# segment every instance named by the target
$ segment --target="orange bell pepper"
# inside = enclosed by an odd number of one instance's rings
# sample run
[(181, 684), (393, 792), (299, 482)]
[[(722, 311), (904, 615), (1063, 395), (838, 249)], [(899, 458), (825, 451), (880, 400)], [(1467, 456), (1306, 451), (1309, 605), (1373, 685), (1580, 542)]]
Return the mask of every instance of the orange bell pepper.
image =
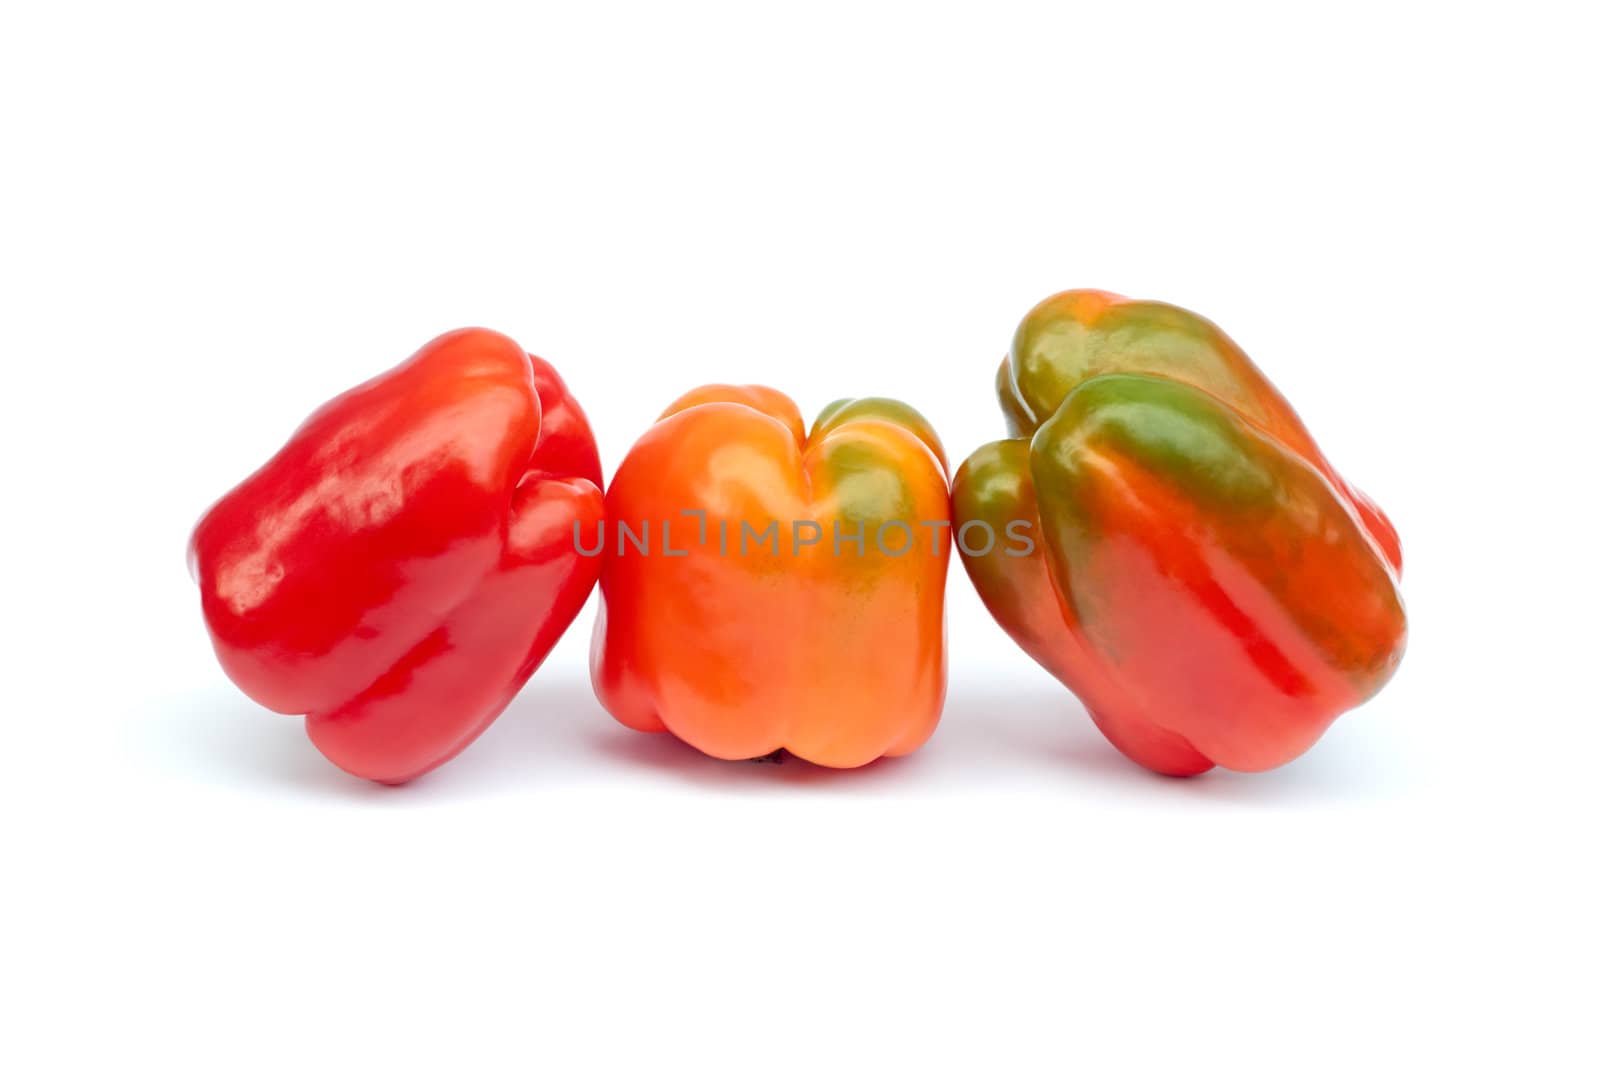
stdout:
[(605, 498), (610, 536), (579, 551), (603, 553), (602, 602), (592, 646), (592, 674), (599, 700), (621, 723), (642, 731), (668, 731), (707, 754), (726, 759), (755, 758), (783, 750), (817, 764), (844, 769), (912, 751), (928, 739), (940, 716), (946, 684), (944, 590), (951, 538), (947, 466), (939, 440), (924, 418), (902, 403), (880, 399), (839, 401), (824, 409), (808, 435), (794, 401), (771, 388), (716, 385), (694, 390), (669, 407), (624, 459)]

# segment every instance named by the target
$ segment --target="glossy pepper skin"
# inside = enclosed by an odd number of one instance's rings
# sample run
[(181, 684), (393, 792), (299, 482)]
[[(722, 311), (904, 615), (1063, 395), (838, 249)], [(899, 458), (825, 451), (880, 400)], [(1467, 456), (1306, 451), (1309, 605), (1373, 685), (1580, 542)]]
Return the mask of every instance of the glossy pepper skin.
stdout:
[(952, 488), (956, 521), (1029, 522), (1037, 532), (1037, 552), (962, 557), (988, 610), (1025, 650), (1077, 694), (1104, 735), (1128, 757), (1154, 771), (1183, 777), (1219, 766), (1251, 772), (1279, 766), (1307, 750), (1338, 715), (1372, 696), (1394, 672), (1403, 652), (1407, 625), (1398, 587), (1402, 559), (1396, 531), (1376, 505), (1346, 484), (1324, 458), (1289, 405), (1238, 347), (1208, 320), (1171, 305), (1078, 289), (1048, 298), (1025, 317), (999, 370), (998, 393), (1012, 437), (978, 449), (958, 471)]
[(351, 774), (391, 785), (415, 778), (455, 756), (492, 722), (530, 676), (577, 613), (597, 578), (599, 562), (574, 551), (573, 525), (594, 530), (603, 515), (600, 463), (588, 421), (555, 370), (500, 333), (465, 328), (434, 339), (405, 362), (324, 404), (305, 421), (276, 455), (210, 509), (193, 532), (189, 556), (215, 652), (226, 673), (250, 698), (280, 713), (305, 715), (308, 735), (327, 758)]
[[(708, 386), (686, 394), (637, 442), (614, 476), (605, 504), (612, 537), (603, 548), (602, 601), (591, 653), (592, 679), (601, 702), (620, 722), (641, 731), (668, 731), (707, 754), (726, 759), (755, 758), (783, 749), (812, 763), (843, 769), (915, 750), (935, 729), (946, 688), (944, 588), (950, 548), (948, 481), (942, 447), (928, 423), (905, 404), (879, 399), (839, 401), (824, 409), (808, 435), (795, 403), (767, 387)], [(647, 522), (651, 538), (648, 555), (622, 534), (623, 523), (636, 535)], [(757, 540), (776, 521), (774, 537)]]

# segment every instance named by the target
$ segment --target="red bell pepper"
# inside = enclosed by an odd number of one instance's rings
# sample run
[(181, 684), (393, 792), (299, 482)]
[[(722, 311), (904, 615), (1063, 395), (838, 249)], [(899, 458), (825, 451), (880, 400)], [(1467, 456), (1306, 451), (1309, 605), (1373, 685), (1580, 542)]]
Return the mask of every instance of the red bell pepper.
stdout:
[(215, 651), (225, 672), (251, 698), (277, 712), (304, 715), (310, 739), (330, 760), (353, 775), (392, 784), (415, 778), (455, 756), (492, 722), (527, 680), (577, 613), (597, 578), (600, 561), (575, 551), (575, 527), (595, 529), (603, 514), (600, 463), (587, 418), (552, 367), (498, 332), (465, 328), (439, 337), (398, 366), (332, 400), (313, 413), (274, 457), (211, 508), (194, 530), (189, 555)]
[(1038, 551), (962, 556), (988, 610), (1026, 651), (1078, 695), (1105, 736), (1133, 761), (1169, 775), (1194, 775), (1217, 766), (1259, 771), (1287, 762), (1308, 748), (1339, 714), (1373, 695), (1395, 671), (1405, 646), (1406, 618), (1398, 587), (1402, 555), (1395, 529), (1377, 506), (1341, 479), (1283, 397), (1235, 344), (1208, 320), (1171, 305), (1080, 289), (1056, 295), (1029, 312), (999, 370), (998, 394), (1012, 437), (980, 448), (962, 465), (952, 488), (956, 521), (1037, 529)]

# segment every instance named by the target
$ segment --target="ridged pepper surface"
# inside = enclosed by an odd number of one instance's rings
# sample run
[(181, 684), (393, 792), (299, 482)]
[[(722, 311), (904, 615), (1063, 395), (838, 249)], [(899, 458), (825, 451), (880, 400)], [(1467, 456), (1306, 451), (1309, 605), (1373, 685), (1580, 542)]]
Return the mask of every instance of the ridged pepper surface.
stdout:
[(668, 731), (707, 754), (727, 759), (762, 757), (781, 749), (820, 765), (847, 769), (921, 746), (938, 722), (945, 690), (944, 588), (950, 551), (949, 492), (942, 447), (926, 421), (902, 403), (876, 399), (839, 401), (824, 410), (808, 434), (793, 400), (765, 387), (707, 386), (675, 402), (629, 452), (613, 478), (606, 502), (610, 540), (603, 545), (602, 604), (592, 647), (592, 676), (602, 704), (622, 723), (642, 731)]
[(956, 522), (1026, 523), (1037, 532), (1037, 551), (962, 556), (988, 610), (1023, 648), (1076, 694), (1106, 737), (1132, 760), (1161, 773), (1192, 776), (1217, 765), (1250, 772), (1275, 767), (1306, 751), (1339, 714), (1371, 697), (1393, 673), (1403, 653), (1407, 623), (1398, 587), (1402, 558), (1395, 529), (1374, 503), (1348, 485), (1329, 464), (1289, 405), (1244, 353), (1211, 322), (1175, 306), (1082, 289), (1052, 296), (1027, 314), (1000, 369), (996, 386), (1012, 437), (982, 447), (958, 470), (952, 491)]

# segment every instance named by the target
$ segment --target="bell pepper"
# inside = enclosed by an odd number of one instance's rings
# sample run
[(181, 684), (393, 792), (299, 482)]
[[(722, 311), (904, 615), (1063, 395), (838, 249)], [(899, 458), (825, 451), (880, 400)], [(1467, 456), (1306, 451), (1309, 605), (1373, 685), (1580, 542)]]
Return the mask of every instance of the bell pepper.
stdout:
[(604, 514), (600, 464), (588, 420), (554, 369), (501, 333), (465, 328), (434, 339), (406, 361), (319, 407), (272, 458), (212, 507), (194, 529), (189, 555), (214, 649), (225, 672), (249, 697), (275, 711), (304, 716), (309, 737), (328, 759), (353, 775), (393, 785), (416, 777), (454, 757), (493, 721), (527, 680), (577, 613), (598, 577), (599, 561), (574, 551), (574, 524), (594, 530)]
[(990, 612), (1021, 647), (1077, 695), (1107, 740), (1140, 765), (1173, 776), (1195, 775), (1216, 765), (1249, 772), (1273, 768), (1306, 751), (1339, 714), (1371, 697), (1397, 669), (1406, 637), (1399, 539), (1381, 509), (1346, 483), (1324, 458), (1294, 411), (1238, 346), (1210, 321), (1174, 306), (1081, 289), (1052, 296), (1026, 315), (998, 372), (998, 395), (1012, 436), (976, 450), (954, 477), (955, 521), (1020, 522), (1037, 531), (1037, 551), (962, 556), (965, 566)]
[(592, 645), (592, 678), (601, 703), (622, 723), (640, 731), (667, 732), (710, 755), (725, 759), (760, 758), (783, 750), (816, 764), (844, 769), (912, 751), (925, 741), (938, 723), (946, 685), (943, 599), (950, 544), (948, 483), (943, 448), (929, 424), (909, 406), (887, 399), (840, 400), (824, 409), (808, 433), (795, 402), (771, 388), (714, 385), (694, 390), (670, 406), (623, 460), (606, 495), (608, 542), (582, 548), (603, 554), (602, 601)]

